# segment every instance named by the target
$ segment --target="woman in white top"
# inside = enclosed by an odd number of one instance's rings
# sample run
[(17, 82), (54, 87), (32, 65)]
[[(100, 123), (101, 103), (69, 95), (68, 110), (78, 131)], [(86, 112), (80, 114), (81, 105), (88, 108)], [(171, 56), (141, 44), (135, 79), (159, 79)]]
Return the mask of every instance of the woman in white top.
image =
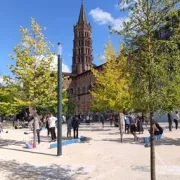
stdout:
[(178, 127), (178, 122), (180, 119), (178, 112), (177, 110), (174, 115), (174, 121), (176, 129), (177, 131)]

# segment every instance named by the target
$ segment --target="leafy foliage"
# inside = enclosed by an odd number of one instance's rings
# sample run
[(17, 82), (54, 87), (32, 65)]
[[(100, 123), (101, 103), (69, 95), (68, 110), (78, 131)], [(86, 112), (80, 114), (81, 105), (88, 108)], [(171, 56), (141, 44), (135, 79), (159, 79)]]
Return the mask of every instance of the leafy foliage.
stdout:
[[(15, 77), (16, 84), (19, 85), (19, 90), (23, 96), (17, 98), (16, 101), (17, 105), (24, 105), (30, 107), (36, 108), (40, 106), (46, 106), (51, 107), (57, 104), (57, 73), (53, 73), (51, 69), (54, 57), (54, 53), (50, 52), (51, 45), (46, 39), (43, 34), (42, 30), (39, 24), (32, 18), (31, 21), (31, 30), (26, 28), (20, 27), (21, 37), (21, 43), (16, 45), (14, 49), (14, 54), (9, 56), (16, 61), (15, 65), (10, 65), (10, 69)], [(13, 81), (8, 81), (11, 82)]]
[(106, 63), (102, 65), (103, 70), (101, 72), (97, 69), (92, 69), (93, 75), (95, 76), (96, 82), (91, 93), (93, 97), (92, 108), (95, 111), (103, 111), (111, 109), (111, 110), (118, 111), (125, 109), (128, 109), (130, 106), (129, 83), (128, 78), (129, 80), (129, 74), (126, 69), (127, 61), (126, 57), (123, 56), (116, 53), (110, 41), (105, 47), (105, 51), (104, 53), (106, 61)]

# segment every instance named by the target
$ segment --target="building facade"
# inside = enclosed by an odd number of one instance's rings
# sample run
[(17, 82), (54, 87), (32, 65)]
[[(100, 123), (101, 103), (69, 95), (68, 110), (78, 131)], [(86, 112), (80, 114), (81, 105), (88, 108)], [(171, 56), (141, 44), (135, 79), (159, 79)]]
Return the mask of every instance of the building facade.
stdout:
[[(93, 61), (92, 36), (92, 29), (91, 24), (87, 21), (83, 3), (82, 1), (78, 21), (74, 28), (73, 52), (72, 63), (72, 73), (63, 73), (64, 75), (64, 86), (67, 90), (69, 94), (70, 93), (75, 97), (76, 101), (76, 112), (82, 114), (86, 114), (90, 113), (90, 108), (92, 100), (92, 97), (90, 93), (92, 83), (94, 83), (95, 79), (90, 69), (95, 66), (93, 65)], [(96, 68), (100, 68), (100, 65), (99, 67)]]

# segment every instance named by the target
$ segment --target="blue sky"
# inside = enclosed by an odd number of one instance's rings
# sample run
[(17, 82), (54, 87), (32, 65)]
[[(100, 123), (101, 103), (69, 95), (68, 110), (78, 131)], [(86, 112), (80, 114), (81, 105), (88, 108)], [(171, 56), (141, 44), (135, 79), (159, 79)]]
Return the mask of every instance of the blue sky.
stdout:
[[(46, 27), (47, 29), (44, 33), (48, 40), (52, 42), (55, 46), (59, 41), (63, 43), (63, 54), (64, 62), (71, 70), (72, 58), (73, 27), (77, 22), (78, 18), (81, 4), (81, 0), (51, 0), (33, 0), (29, 1), (23, 0), (7, 0), (1, 2), (0, 9), (0, 24), (1, 22), (0, 31), (0, 75), (4, 75), (11, 74), (6, 64), (11, 64), (14, 62), (8, 56), (8, 54), (13, 53), (13, 48), (16, 44), (20, 42), (20, 36), (19, 27), (21, 26), (29, 28), (30, 26), (30, 18), (34, 17), (37, 22), (43, 27)], [(117, 7), (118, 0), (84, 0), (84, 5), (88, 21), (92, 24), (92, 28), (93, 48), (94, 64), (100, 64), (101, 62), (97, 56), (103, 54), (104, 48), (105, 43), (107, 43), (109, 34), (108, 25), (111, 25), (118, 29), (120, 27), (122, 20), (125, 16), (125, 13), (120, 12)], [(118, 47), (120, 40), (120, 36), (112, 35), (111, 38), (115, 47)], [(53, 51), (57, 51), (54, 47)], [(67, 69), (66, 65), (63, 67)]]

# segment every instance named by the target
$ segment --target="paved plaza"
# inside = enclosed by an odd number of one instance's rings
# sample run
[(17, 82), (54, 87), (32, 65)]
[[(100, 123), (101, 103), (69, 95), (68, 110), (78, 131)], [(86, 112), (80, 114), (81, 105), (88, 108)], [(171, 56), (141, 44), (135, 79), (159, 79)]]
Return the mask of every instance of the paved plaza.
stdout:
[[(64, 180), (150, 180), (150, 148), (145, 148), (143, 143), (134, 143), (132, 135), (128, 134), (124, 134), (124, 142), (121, 144), (118, 128), (110, 127), (107, 123), (104, 129), (101, 126), (101, 124), (88, 125), (81, 125), (79, 132), (80, 136), (86, 136), (89, 140), (85, 143), (80, 143), (68, 145), (63, 147), (63, 157), (56, 157), (56, 149), (49, 149), (50, 145), (50, 137), (47, 137), (47, 130), (42, 130), (41, 135), (42, 143), (35, 149), (28, 150), (24, 148), (24, 142), (32, 139), (33, 135), (32, 133), (25, 135), (24, 132), (29, 132), (25, 129), (19, 130), (8, 130), (8, 133), (2, 133), (0, 140), (0, 180), (19, 180), (23, 179), (38, 180), (57, 180), (55, 179)], [(164, 130), (165, 138), (159, 142), (156, 143), (156, 168), (157, 180), (179, 180), (180, 178), (180, 130), (174, 130), (171, 132)], [(66, 125), (63, 125), (63, 134), (65, 137), (66, 131)], [(139, 137), (148, 136), (148, 132), (146, 128), (144, 134)]]

